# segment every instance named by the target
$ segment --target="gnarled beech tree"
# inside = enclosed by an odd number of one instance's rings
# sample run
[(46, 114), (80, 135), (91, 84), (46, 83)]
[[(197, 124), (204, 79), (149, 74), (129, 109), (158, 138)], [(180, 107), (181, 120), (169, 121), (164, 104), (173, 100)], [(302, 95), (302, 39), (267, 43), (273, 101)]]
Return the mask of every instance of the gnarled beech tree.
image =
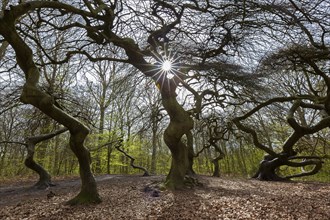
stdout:
[(8, 143), (24, 145), (26, 147), (27, 151), (27, 155), (25, 159), (24, 164), (30, 169), (34, 171), (39, 175), (39, 179), (37, 183), (33, 186), (39, 189), (45, 189), (49, 187), (54, 185), (51, 181), (51, 175), (39, 164), (34, 160), (34, 156), (35, 150), (36, 145), (43, 141), (49, 140), (50, 139), (58, 135), (67, 131), (67, 128), (63, 128), (56, 131), (46, 134), (39, 135), (35, 136), (31, 136), (27, 137), (25, 142), (14, 142), (16, 141), (0, 142), (3, 143)]
[[(322, 167), (323, 159), (326, 155), (321, 156), (315, 155), (306, 156), (304, 155), (298, 155), (294, 148), (297, 144), (304, 136), (308, 136), (330, 127), (330, 113), (329, 109), (330, 97), (330, 77), (326, 74), (327, 68), (325, 64), (330, 58), (330, 52), (325, 48), (321, 48), (314, 46), (304, 46), (291, 46), (282, 49), (266, 58), (263, 62), (262, 71), (287, 73), (300, 75), (304, 78), (306, 83), (305, 90), (293, 89), (293, 91), (303, 91), (286, 97), (280, 97), (272, 98), (267, 101), (260, 103), (255, 107), (243, 115), (233, 119), (233, 121), (239, 129), (252, 135), (254, 145), (258, 148), (265, 151), (267, 154), (261, 162), (258, 171), (253, 177), (262, 180), (283, 180), (316, 174)], [(291, 107), (288, 111), (286, 121), (293, 131), (291, 134), (281, 146), (281, 151), (275, 152), (271, 146), (267, 146), (261, 143), (255, 130), (243, 122), (251, 117), (258, 111), (271, 105), (278, 105), (282, 103), (291, 103)], [(278, 176), (276, 172), (277, 168), (284, 165), (294, 167), (303, 167), (309, 165), (314, 165), (314, 168), (310, 171), (283, 177)], [(307, 122), (308, 113), (313, 111), (317, 117)], [(315, 87), (322, 85), (319, 89)], [(315, 77), (312, 80), (311, 76)], [(296, 161), (301, 159), (301, 162)], [(315, 122), (317, 118), (318, 122)]]
[[(325, 0), (317, 1), (299, 1), (289, 0), (287, 1), (271, 1), (255, 2), (255, 7), (260, 9), (260, 13), (265, 17), (264, 25), (260, 25), (259, 31), (277, 47), (260, 62), (260, 68), (261, 72), (271, 75), (272, 74), (284, 75), (297, 74), (301, 80), (304, 78), (304, 85), (293, 85), (289, 82), (282, 83), (281, 92), (277, 91), (265, 102), (258, 102), (254, 108), (241, 116), (234, 118), (233, 121), (239, 129), (252, 135), (254, 145), (267, 153), (260, 165), (259, 170), (254, 177), (263, 180), (281, 180), (290, 178), (315, 174), (322, 168), (322, 156), (313, 155), (309, 156), (299, 155), (294, 146), (305, 136), (313, 134), (329, 127), (330, 119), (330, 87), (329, 66), (330, 53), (329, 40), (329, 22), (330, 16), (328, 12), (329, 1)], [(284, 103), (291, 105), (291, 108), (287, 112), (287, 117), (286, 121), (292, 130), (291, 134), (276, 152), (269, 146), (264, 145), (260, 140), (257, 131), (248, 125), (246, 121), (252, 117), (257, 112), (271, 105), (280, 105)], [(289, 176), (281, 177), (276, 174), (276, 169), (284, 165), (295, 167), (303, 167), (309, 165), (315, 165), (311, 171)], [(312, 112), (315, 116), (312, 121), (308, 114)]]
[(35, 2), (35, 4), (31, 3), (22, 4), (15, 7), (11, 6), (10, 10), (5, 10), (3, 15), (0, 19), (0, 34), (9, 44), (15, 50), (17, 63), (24, 73), (26, 81), (21, 94), (21, 100), (23, 103), (30, 104), (41, 110), (44, 113), (59, 123), (65, 126), (70, 132), (70, 147), (78, 159), (80, 167), (80, 173), (82, 185), (80, 193), (74, 198), (68, 202), (69, 204), (90, 203), (90, 202), (97, 203), (102, 202), (97, 191), (96, 183), (90, 168), (90, 156), (88, 151), (83, 145), (85, 139), (89, 132), (88, 128), (76, 119), (66, 113), (62, 110), (55, 106), (53, 98), (39, 89), (38, 85), (40, 73), (33, 59), (33, 53), (31, 49), (19, 35), (15, 27), (16, 20), (26, 13), (46, 2)]
[[(25, 25), (25, 29), (20, 29), (20, 33), (34, 42), (41, 50), (50, 63), (56, 64), (65, 63), (74, 55), (83, 55), (91, 61), (98, 61), (105, 60), (128, 63), (153, 80), (160, 90), (163, 105), (170, 118), (170, 122), (165, 131), (164, 140), (172, 154), (172, 161), (171, 168), (166, 180), (167, 186), (174, 189), (183, 187), (185, 175), (191, 173), (192, 163), (192, 153), (183, 141), (184, 135), (188, 141), (188, 145), (192, 147), (192, 141), (191, 130), (193, 126), (192, 116), (201, 112), (203, 95), (196, 92), (185, 83), (189, 70), (222, 72), (222, 65), (228, 62), (226, 58), (230, 53), (233, 57), (238, 46), (249, 33), (248, 28), (242, 28), (248, 15), (245, 2), (234, 4), (216, 1), (199, 2), (195, 1), (124, 1), (82, 0), (84, 1), (32, 1), (13, 6), (6, 10), (0, 21), (0, 33), (16, 52), (17, 62), (26, 75), (26, 81), (21, 98), (22, 102), (31, 104), (55, 120), (69, 129), (71, 135), (70, 142), (71, 148), (76, 155), (80, 165), (80, 173), (82, 180), (82, 188), (80, 194), (70, 203), (93, 202), (100, 202), (96, 188), (95, 181), (90, 171), (88, 153), (83, 145), (88, 129), (77, 120), (55, 106), (52, 97), (44, 93), (38, 89), (39, 72), (32, 55), (32, 51), (19, 34), (15, 26), (15, 21), (25, 14), (31, 13), (29, 25)], [(72, 34), (70, 42), (78, 43), (68, 43), (68, 49), (63, 49), (64, 56), (62, 60), (55, 59), (47, 53), (49, 49), (45, 42), (41, 42), (34, 38), (28, 33), (41, 27), (56, 31), (75, 32), (78, 37)], [(181, 84), (195, 96), (198, 105), (192, 113), (184, 109), (177, 100), (176, 89)], [(172, 67), (168, 70), (161, 70), (161, 65), (166, 61), (172, 62)], [(97, 46), (106, 53), (101, 56), (96, 56), (93, 52)], [(119, 48), (120, 52), (112, 53), (107, 44)], [(172, 55), (171, 48), (176, 52), (177, 56)]]
[(24, 162), (27, 167), (38, 173), (39, 177), (39, 178), (38, 182), (34, 185), (39, 189), (44, 189), (54, 185), (51, 181), (51, 177), (49, 173), (41, 166), (34, 161), (34, 158), (35, 146), (39, 143), (43, 141), (48, 140), (58, 135), (67, 131), (67, 128), (63, 128), (48, 134), (41, 135), (29, 137), (27, 137), (25, 145), (27, 149), (28, 153), (26, 158)]
[[(312, 108), (319, 109), (320, 106), (303, 102), (304, 97), (284, 97), (282, 98), (274, 98), (260, 104), (242, 116), (234, 118), (233, 121), (238, 128), (243, 131), (250, 134), (252, 136), (254, 145), (258, 148), (265, 151), (267, 153), (264, 157), (260, 164), (259, 169), (253, 177), (260, 180), (276, 181), (287, 180), (291, 178), (312, 175), (316, 174), (322, 167), (322, 157), (318, 156), (297, 156), (297, 153), (294, 149), (294, 147), (300, 139), (306, 135), (315, 133), (330, 126), (330, 117), (323, 118), (317, 123), (315, 125), (305, 126), (300, 125), (295, 118), (294, 115), (298, 108)], [(267, 146), (261, 143), (255, 130), (242, 123), (242, 121), (248, 118), (261, 109), (268, 106), (277, 103), (290, 102), (294, 101), (287, 115), (287, 122), (293, 130), (292, 134), (287, 139), (282, 145), (280, 152), (275, 152), (271, 146)], [(314, 165), (314, 168), (310, 171), (288, 176), (281, 177), (276, 172), (279, 167), (284, 165), (294, 167), (304, 167), (308, 165)]]

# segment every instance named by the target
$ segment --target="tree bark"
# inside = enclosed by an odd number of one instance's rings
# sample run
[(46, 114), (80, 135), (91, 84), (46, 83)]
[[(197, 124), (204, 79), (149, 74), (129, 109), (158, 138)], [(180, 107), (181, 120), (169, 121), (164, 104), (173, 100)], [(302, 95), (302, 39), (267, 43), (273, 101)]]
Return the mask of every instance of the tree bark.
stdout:
[(166, 179), (166, 184), (168, 188), (172, 189), (176, 189), (183, 188), (184, 184), (185, 176), (187, 173), (189, 165), (189, 161), (188, 157), (189, 151), (188, 147), (183, 143), (182, 139), (183, 135), (186, 135), (188, 140), (189, 133), (193, 126), (193, 121), (188, 112), (183, 109), (181, 105), (177, 101), (175, 95), (170, 95), (163, 91), (162, 92), (162, 102), (164, 107), (168, 113), (170, 117), (170, 122), (164, 133), (164, 140), (171, 152), (172, 158), (170, 171)]
[(285, 165), (284, 164), (279, 158), (268, 155), (265, 155), (259, 166), (259, 168), (257, 172), (252, 178), (265, 181), (281, 181), (288, 180), (284, 178), (277, 175), (276, 173), (276, 169), (280, 167), (281, 165)]

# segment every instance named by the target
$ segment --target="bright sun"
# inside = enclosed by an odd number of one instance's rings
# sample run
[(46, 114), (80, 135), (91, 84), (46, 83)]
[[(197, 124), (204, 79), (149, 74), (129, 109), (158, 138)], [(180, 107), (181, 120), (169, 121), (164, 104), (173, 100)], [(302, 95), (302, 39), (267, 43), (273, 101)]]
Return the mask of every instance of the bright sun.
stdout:
[(165, 71), (170, 71), (172, 67), (172, 62), (169, 60), (165, 60), (162, 64), (162, 70)]

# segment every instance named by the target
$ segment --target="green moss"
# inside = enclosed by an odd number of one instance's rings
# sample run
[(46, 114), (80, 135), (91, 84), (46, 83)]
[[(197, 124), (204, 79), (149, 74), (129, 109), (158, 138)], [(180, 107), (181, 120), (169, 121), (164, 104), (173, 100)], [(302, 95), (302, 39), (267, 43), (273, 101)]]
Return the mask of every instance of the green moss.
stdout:
[(80, 192), (77, 196), (65, 203), (68, 205), (72, 205), (70, 206), (76, 205), (93, 204), (98, 204), (102, 202), (102, 201), (99, 195), (97, 194), (84, 193)]
[(166, 180), (164, 184), (165, 185), (167, 189), (173, 190), (177, 190), (185, 188), (184, 182), (180, 180), (173, 180), (169, 178), (169, 179)]

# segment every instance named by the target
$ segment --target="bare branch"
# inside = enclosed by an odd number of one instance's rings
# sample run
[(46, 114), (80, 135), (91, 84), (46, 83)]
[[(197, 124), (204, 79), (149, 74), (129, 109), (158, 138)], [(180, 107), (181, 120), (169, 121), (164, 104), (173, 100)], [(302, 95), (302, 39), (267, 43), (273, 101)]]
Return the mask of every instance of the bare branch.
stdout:
[(133, 168), (138, 169), (144, 171), (143, 177), (144, 176), (149, 176), (149, 172), (143, 167), (142, 166), (138, 166), (134, 164), (135, 158), (134, 158), (127, 153), (119, 147), (122, 145), (122, 141), (114, 147), (116, 148), (116, 149), (122, 153), (127, 157), (130, 159), (130, 164)]

